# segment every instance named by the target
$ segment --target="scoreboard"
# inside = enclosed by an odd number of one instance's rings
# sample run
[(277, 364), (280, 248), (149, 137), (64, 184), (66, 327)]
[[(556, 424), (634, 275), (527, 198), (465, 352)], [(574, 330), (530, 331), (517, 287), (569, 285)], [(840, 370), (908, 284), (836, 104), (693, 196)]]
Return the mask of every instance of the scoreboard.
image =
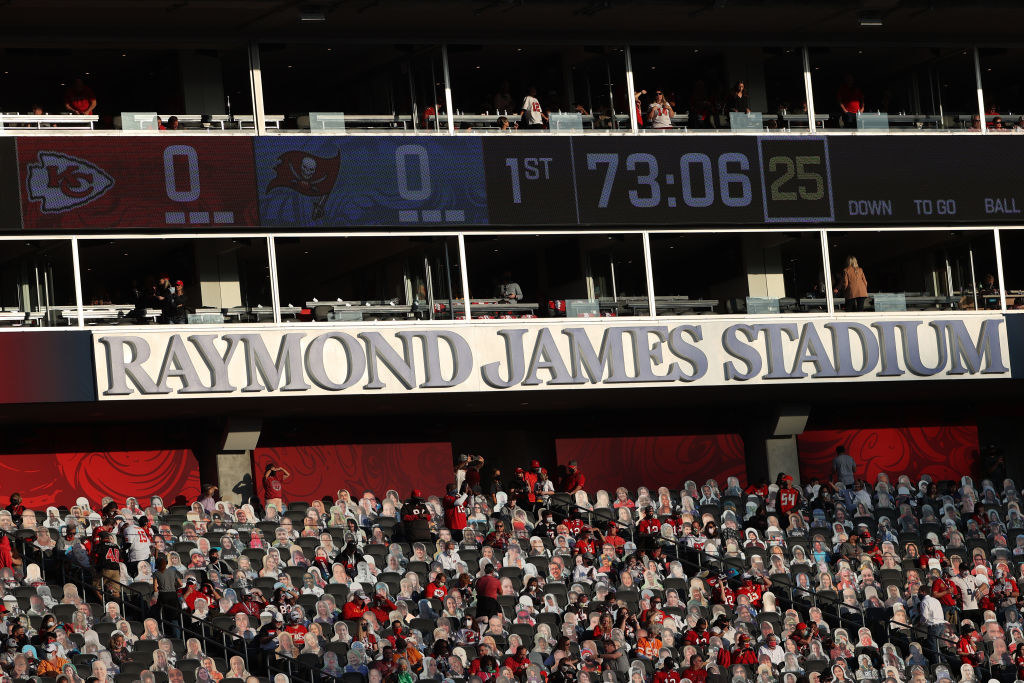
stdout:
[(1021, 223), (1024, 190), (1018, 180), (1024, 170), (1024, 136), (1006, 135), (645, 135), (319, 136), (283, 135), (254, 138), (201, 136), (74, 137), (24, 136), (0, 142), (0, 230), (67, 231), (139, 229), (204, 231), (261, 227), (279, 229), (340, 229), (376, 226), (422, 230), (485, 226), (534, 228), (671, 227), (829, 225), (864, 227), (889, 224), (926, 225)]

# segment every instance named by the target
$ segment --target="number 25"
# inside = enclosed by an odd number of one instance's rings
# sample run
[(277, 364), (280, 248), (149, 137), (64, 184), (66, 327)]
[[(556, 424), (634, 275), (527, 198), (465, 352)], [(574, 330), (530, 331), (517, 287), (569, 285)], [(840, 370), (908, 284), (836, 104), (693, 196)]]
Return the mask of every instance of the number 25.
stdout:
[[(820, 172), (812, 172), (807, 170), (807, 166), (820, 166), (822, 162), (821, 157), (807, 155), (793, 158), (785, 156), (772, 156), (769, 161), (769, 173), (776, 173), (781, 167), (782, 173), (770, 185), (771, 200), (786, 201), (794, 200), (798, 198), (810, 201), (814, 201), (822, 199), (824, 195), (824, 181)], [(812, 184), (814, 189), (809, 189), (807, 184), (803, 183), (799, 184), (796, 192), (782, 189), (795, 177), (800, 181)]]

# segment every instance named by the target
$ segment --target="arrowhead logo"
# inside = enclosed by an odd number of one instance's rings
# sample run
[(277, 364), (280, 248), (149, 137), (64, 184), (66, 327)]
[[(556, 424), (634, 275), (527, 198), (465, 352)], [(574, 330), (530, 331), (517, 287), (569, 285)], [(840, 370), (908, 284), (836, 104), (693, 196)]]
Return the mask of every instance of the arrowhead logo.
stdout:
[(37, 162), (28, 164), (28, 173), (26, 183), (28, 196), (31, 201), (40, 202), (40, 210), (44, 213), (62, 213), (87, 204), (104, 195), (114, 184), (114, 179), (101, 168), (85, 160), (59, 152), (40, 151), (37, 156)]

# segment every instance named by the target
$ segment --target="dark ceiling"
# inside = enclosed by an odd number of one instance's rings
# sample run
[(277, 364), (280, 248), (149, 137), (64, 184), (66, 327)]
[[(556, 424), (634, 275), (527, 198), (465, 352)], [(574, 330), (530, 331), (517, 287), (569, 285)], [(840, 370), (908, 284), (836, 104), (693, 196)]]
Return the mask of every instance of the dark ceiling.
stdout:
[[(0, 37), (7, 46), (135, 45), (202, 46), (218, 47), (254, 39), (273, 42), (319, 41), (481, 42), (487, 40), (527, 43), (555, 40), (559, 42), (750, 42), (768, 44), (791, 42), (917, 42), (923, 44), (1018, 44), (1024, 22), (1024, 3), (1017, 0), (976, 0), (968, 3), (943, 0), (73, 0), (0, 0)], [(882, 27), (860, 27), (858, 16), (882, 19)], [(325, 16), (323, 21), (300, 21), (301, 14)]]

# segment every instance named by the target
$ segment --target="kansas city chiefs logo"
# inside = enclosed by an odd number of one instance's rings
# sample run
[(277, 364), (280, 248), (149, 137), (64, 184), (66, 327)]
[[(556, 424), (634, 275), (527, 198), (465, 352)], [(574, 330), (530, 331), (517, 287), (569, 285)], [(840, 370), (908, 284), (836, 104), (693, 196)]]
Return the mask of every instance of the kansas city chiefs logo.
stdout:
[(114, 179), (101, 168), (85, 160), (59, 152), (38, 152), (37, 162), (28, 164), (27, 187), (28, 196), (31, 201), (40, 202), (40, 210), (44, 213), (62, 213), (87, 204), (104, 195), (114, 184)]

